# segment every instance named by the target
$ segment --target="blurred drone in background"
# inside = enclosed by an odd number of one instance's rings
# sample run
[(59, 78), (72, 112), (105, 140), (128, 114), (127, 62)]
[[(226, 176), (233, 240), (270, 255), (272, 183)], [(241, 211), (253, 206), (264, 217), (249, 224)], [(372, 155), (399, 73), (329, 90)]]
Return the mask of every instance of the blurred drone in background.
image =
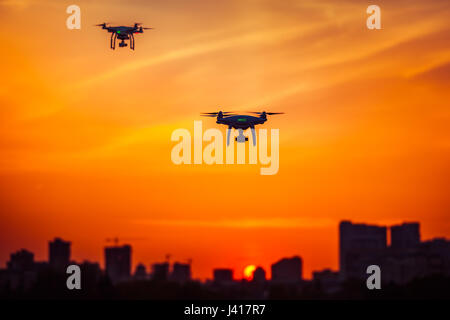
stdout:
[(134, 26), (108, 26), (107, 23), (103, 23), (95, 25), (101, 27), (111, 33), (110, 48), (114, 50), (116, 45), (116, 39), (121, 40), (118, 47), (126, 47), (127, 45), (126, 40), (129, 40), (130, 44), (130, 49), (135, 50), (135, 43), (134, 34), (138, 33), (142, 33), (146, 30), (154, 28), (143, 27), (141, 23), (135, 23)]

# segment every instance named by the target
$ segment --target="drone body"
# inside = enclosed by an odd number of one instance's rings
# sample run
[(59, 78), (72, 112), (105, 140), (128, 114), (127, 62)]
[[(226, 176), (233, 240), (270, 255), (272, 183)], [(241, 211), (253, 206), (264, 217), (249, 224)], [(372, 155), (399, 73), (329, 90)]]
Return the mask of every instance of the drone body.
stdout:
[(249, 140), (243, 134), (243, 130), (251, 129), (252, 135), (253, 145), (256, 146), (256, 137), (255, 126), (261, 124), (265, 123), (267, 120), (267, 115), (283, 114), (282, 113), (260, 112), (251, 112), (259, 115), (260, 116), (240, 115), (236, 115), (230, 112), (226, 112), (218, 111), (220, 112), (203, 113), (202, 116), (213, 117), (217, 117), (216, 123), (223, 124), (228, 126), (227, 135), (227, 146), (229, 146), (230, 140), (231, 129), (233, 128), (239, 130), (239, 136), (235, 138), (237, 142), (244, 142)]
[(145, 28), (139, 23), (135, 23), (134, 26), (107, 26), (107, 23), (102, 23), (95, 26), (99, 26), (111, 33), (110, 46), (111, 49), (115, 50), (116, 43), (116, 39), (121, 40), (118, 47), (126, 47), (127, 45), (126, 40), (129, 40), (130, 44), (130, 49), (135, 50), (135, 43), (134, 34), (141, 33), (148, 29), (154, 29), (152, 28)]

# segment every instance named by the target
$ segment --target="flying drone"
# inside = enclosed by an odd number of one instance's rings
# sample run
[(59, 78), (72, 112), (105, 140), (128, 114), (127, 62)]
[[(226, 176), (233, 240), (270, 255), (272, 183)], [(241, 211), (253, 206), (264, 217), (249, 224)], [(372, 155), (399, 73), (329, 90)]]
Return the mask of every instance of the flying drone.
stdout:
[(253, 141), (253, 145), (256, 146), (256, 137), (255, 126), (261, 124), (265, 123), (267, 120), (267, 115), (273, 115), (282, 114), (284, 113), (266, 112), (248, 112), (250, 113), (259, 115), (260, 116), (240, 115), (236, 114), (232, 112), (224, 112), (220, 111), (218, 112), (212, 112), (202, 113), (201, 116), (212, 117), (217, 117), (216, 123), (226, 125), (228, 126), (227, 135), (227, 146), (229, 146), (230, 140), (231, 129), (233, 128), (238, 130), (239, 134), (235, 139), (238, 142), (243, 142), (248, 141), (248, 138), (244, 136), (243, 132), (247, 129), (251, 129)]
[(130, 49), (134, 50), (135, 44), (134, 34), (142, 33), (146, 30), (154, 28), (143, 27), (141, 23), (135, 23), (134, 26), (107, 26), (107, 23), (104, 23), (95, 25), (101, 27), (111, 33), (110, 46), (111, 49), (115, 50), (116, 43), (116, 39), (121, 40), (119, 47), (127, 47), (125, 40), (129, 40), (130, 44)]

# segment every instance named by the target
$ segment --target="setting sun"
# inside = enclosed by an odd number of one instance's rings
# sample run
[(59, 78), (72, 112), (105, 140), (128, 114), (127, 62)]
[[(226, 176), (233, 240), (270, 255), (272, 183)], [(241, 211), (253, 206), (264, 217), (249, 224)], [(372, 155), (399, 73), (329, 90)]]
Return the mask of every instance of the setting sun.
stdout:
[(246, 267), (245, 267), (244, 271), (244, 275), (247, 280), (251, 280), (253, 277), (253, 272), (255, 271), (256, 267), (255, 265), (250, 265)]

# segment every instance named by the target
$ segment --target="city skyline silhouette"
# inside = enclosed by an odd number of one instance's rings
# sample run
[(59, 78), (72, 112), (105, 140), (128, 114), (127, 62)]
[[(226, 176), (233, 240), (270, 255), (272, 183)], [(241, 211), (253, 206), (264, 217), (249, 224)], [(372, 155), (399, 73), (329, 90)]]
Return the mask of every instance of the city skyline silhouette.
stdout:
[[(443, 237), (438, 237), (423, 241), (420, 235), (420, 224), (416, 222), (406, 222), (388, 227), (363, 223), (354, 223), (344, 219), (339, 225), (339, 257), (340, 268), (334, 271), (328, 267), (323, 269), (324, 272), (336, 272), (345, 273), (348, 268), (347, 264), (353, 261), (346, 262), (347, 251), (356, 250), (358, 254), (366, 252), (369, 256), (376, 252), (383, 255), (388, 248), (400, 252), (406, 252), (421, 245), (427, 245), (435, 243), (439, 244), (450, 259), (450, 240)], [(84, 259), (78, 263), (91, 263), (103, 266), (103, 270), (107, 272), (109, 267), (113, 273), (117, 273), (117, 277), (123, 276), (128, 277), (141, 274), (151, 277), (152, 273), (169, 275), (172, 271), (172, 265), (180, 268), (184, 266), (189, 268), (189, 279), (200, 279), (192, 276), (192, 261), (182, 262), (176, 259), (171, 261), (171, 255), (167, 254), (163, 260), (148, 262), (139, 261), (133, 263), (132, 255), (133, 251), (131, 243), (121, 243), (119, 237), (106, 239), (106, 242), (114, 242), (104, 247), (104, 261), (91, 261)], [(55, 237), (49, 244), (48, 251), (48, 260), (40, 261), (34, 261), (34, 254), (25, 248), (20, 249), (11, 253), (9, 261), (6, 265), (8, 269), (13, 257), (25, 255), (28, 262), (31, 256), (34, 263), (45, 263), (63, 269), (70, 264), (77, 264), (71, 257), (71, 241), (66, 241), (59, 237)], [(253, 275), (236, 276), (233, 266), (226, 266), (222, 269), (216, 266), (212, 271), (211, 276), (216, 270), (230, 270), (229, 278), (233, 280), (247, 279), (252, 281)], [(304, 279), (301, 253), (297, 252), (292, 258), (299, 257), (299, 279)], [(260, 265), (255, 265), (255, 269), (260, 268), (266, 276), (266, 271)], [(316, 274), (321, 270), (314, 270), (312, 275)], [(390, 241), (388, 241), (388, 230), (390, 230)], [(280, 257), (278, 263), (287, 258)], [(376, 257), (372, 257), (375, 263)], [(266, 279), (272, 279), (272, 275)]]
[[(227, 266), (215, 267), (211, 272), (213, 277), (199, 282), (195, 275), (191, 262), (183, 263), (167, 255), (165, 261), (132, 264), (133, 247), (128, 244), (119, 244), (118, 239), (111, 239), (115, 243), (104, 247), (104, 269), (95, 261), (76, 262), (71, 259), (71, 242), (58, 238), (48, 242), (48, 259), (44, 261), (35, 261), (33, 253), (25, 249), (21, 249), (12, 253), (6, 267), (0, 269), (0, 296), (9, 297), (18, 297), (42, 293), (46, 296), (60, 295), (70, 297), (69, 293), (64, 290), (66, 267), (76, 264), (81, 268), (81, 278), (86, 291), (85, 297), (97, 297), (103, 298), (113, 295), (124, 298), (129, 297), (152, 298), (157, 290), (163, 290), (168, 298), (180, 297), (191, 298), (185, 290), (195, 290), (194, 297), (201, 298), (210, 291), (220, 297), (247, 299), (271, 299), (282, 298), (289, 292), (298, 298), (342, 298), (352, 296), (361, 298), (365, 296), (363, 289), (368, 275), (368, 267), (374, 265), (380, 268), (383, 287), (388, 287), (388, 297), (398, 290), (412, 286), (433, 287), (438, 280), (442, 283), (450, 281), (450, 239), (438, 238), (422, 241), (420, 234), (420, 224), (416, 222), (407, 222), (389, 227), (359, 223), (344, 220), (339, 223), (339, 270), (326, 269), (314, 271), (312, 280), (303, 277), (303, 260), (300, 253), (290, 257), (281, 257), (271, 264), (270, 273), (260, 266), (252, 267), (252, 275), (243, 278), (236, 276), (233, 268)], [(388, 244), (387, 229), (391, 234), (391, 240)]]

